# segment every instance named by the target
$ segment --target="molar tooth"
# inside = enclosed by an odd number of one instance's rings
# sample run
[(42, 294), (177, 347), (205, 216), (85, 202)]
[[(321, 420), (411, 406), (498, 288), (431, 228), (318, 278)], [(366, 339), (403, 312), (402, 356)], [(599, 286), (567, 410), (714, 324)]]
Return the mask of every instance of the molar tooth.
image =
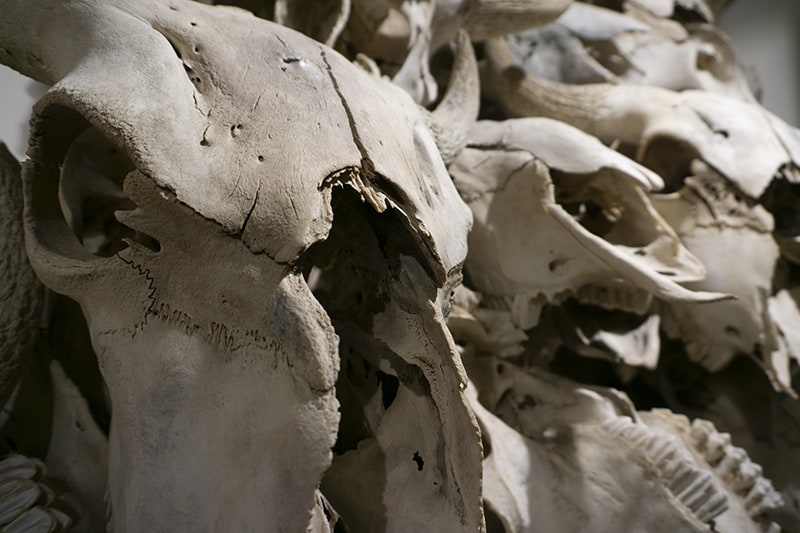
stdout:
[(685, 490), (693, 480), (693, 471), (688, 464), (684, 462), (680, 462), (677, 466), (670, 482), (669, 487), (674, 494), (679, 494)]
[(651, 454), (653, 461), (658, 465), (665, 465), (661, 467), (666, 468), (665, 464), (676, 459), (676, 445), (673, 439), (658, 439), (653, 447)]
[(693, 485), (693, 489), (680, 499), (691, 509), (695, 511), (705, 505), (708, 499), (712, 498), (719, 493), (712, 480), (712, 476), (709, 472), (704, 472), (698, 479), (697, 483)]
[(750, 489), (762, 475), (762, 467), (756, 463), (752, 462), (749, 458), (745, 458), (738, 470), (731, 478), (728, 482), (734, 490), (739, 493), (747, 493)]
[(729, 433), (714, 432), (709, 435), (705, 452), (705, 457), (709, 464), (714, 465), (724, 456), (726, 447), (730, 446), (731, 439)]
[(707, 522), (727, 510), (729, 506), (729, 500), (724, 491), (716, 492), (694, 512), (702, 522)]
[(698, 450), (703, 451), (705, 450), (709, 436), (716, 431), (712, 423), (706, 420), (700, 419), (695, 419), (691, 426), (690, 435), (693, 443), (697, 446)]
[(716, 468), (722, 478), (728, 483), (736, 476), (743, 462), (748, 457), (744, 449), (734, 446), (727, 447), (723, 456)]
[(782, 499), (779, 493), (775, 491), (770, 481), (762, 477), (759, 477), (745, 498), (745, 506), (751, 516), (759, 515), (768, 509), (776, 507), (782, 504)]

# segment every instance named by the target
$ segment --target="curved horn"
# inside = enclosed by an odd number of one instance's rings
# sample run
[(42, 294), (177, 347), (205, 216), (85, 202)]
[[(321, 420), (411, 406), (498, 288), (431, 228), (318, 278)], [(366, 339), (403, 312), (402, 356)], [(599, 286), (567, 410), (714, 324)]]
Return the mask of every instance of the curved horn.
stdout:
[(676, 105), (674, 92), (663, 88), (595, 83), (574, 85), (546, 80), (527, 73), (518, 64), (505, 39), (488, 40), (485, 47), (486, 61), (481, 72), (481, 85), (484, 95), (497, 103), (510, 116), (538, 116), (559, 120), (599, 138), (605, 142), (619, 141), (639, 145), (655, 109), (661, 109)]
[(481, 41), (486, 39), (519, 32), (532, 28), (542, 26), (555, 20), (572, 5), (573, 0), (479, 0), (471, 3), (467, 9), (464, 27), (476, 41)]
[(428, 124), (445, 163), (449, 164), (463, 148), (466, 142), (468, 132), (478, 116), (480, 104), (480, 84), (477, 63), (469, 36), (464, 30), (457, 33), (455, 55), (446, 93), (440, 103), (434, 111), (428, 113)]
[(504, 38), (488, 40), (485, 45), (486, 63), (481, 76), (482, 87), (485, 94), (501, 106), (506, 113), (515, 116), (538, 116), (560, 120), (589, 133), (595, 133), (599, 123), (608, 118), (608, 105), (609, 87), (605, 84), (570, 85), (542, 79), (528, 74), (519, 65)]

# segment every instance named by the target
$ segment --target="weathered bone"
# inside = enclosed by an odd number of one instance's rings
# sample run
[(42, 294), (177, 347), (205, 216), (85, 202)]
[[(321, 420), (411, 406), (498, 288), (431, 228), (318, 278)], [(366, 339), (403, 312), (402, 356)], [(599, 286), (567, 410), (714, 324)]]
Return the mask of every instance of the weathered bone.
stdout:
[(62, 497), (76, 513), (74, 531), (85, 532), (102, 531), (105, 526), (105, 497), (108, 475), (108, 445), (107, 438), (96, 424), (80, 391), (71, 381), (60, 364), (54, 360), (50, 365), (50, 374), (53, 387), (53, 421), (49, 448), (44, 460), (50, 476), (66, 484), (69, 492)]
[(426, 106), (437, 99), (437, 87), (429, 68), (429, 56), (456, 36), (460, 28), (464, 29), (476, 40), (499, 36), (548, 23), (555, 19), (571, 4), (573, 0), (499, 0), (480, 0), (467, 2), (463, 0), (387, 0), (376, 2), (372, 0), (356, 0), (353, 5), (353, 20), (351, 36), (355, 42), (356, 47), (369, 55), (398, 63), (400, 67), (394, 78), (395, 82), (409, 92), (416, 101)]
[[(768, 299), (771, 294), (773, 275), (780, 250), (772, 237), (773, 219), (763, 207), (743, 197), (720, 175), (701, 163), (693, 165), (694, 177), (686, 178), (684, 188), (674, 194), (652, 197), (653, 204), (680, 236), (682, 242), (706, 264), (709, 272), (706, 279), (688, 284), (691, 289), (721, 291), (736, 295), (737, 299), (701, 306), (679, 303), (669, 304), (664, 313), (666, 329), (686, 340), (688, 355), (712, 371), (719, 370), (738, 354), (754, 354), (776, 386), (791, 394), (791, 381), (788, 357), (780, 348), (768, 310)], [(741, 254), (742, 249), (749, 250), (746, 255)]]
[[(552, 301), (570, 294), (613, 308), (633, 308), (643, 313), (649, 303), (641, 292), (670, 300), (709, 301), (725, 297), (721, 294), (688, 291), (674, 282), (700, 279), (704, 272), (702, 265), (684, 248), (668, 227), (656, 214), (640, 187), (661, 184), (658, 176), (604, 146), (596, 140), (564, 124), (544, 119), (526, 119), (499, 123), (481, 122), (476, 125), (466, 148), (450, 168), (457, 187), (475, 216), (475, 226), (470, 236), (470, 251), (465, 267), (476, 289), (486, 293), (507, 298), (533, 300), (543, 297)], [(560, 193), (562, 202), (589, 200), (600, 203), (607, 212), (618, 211), (613, 223), (598, 236), (575, 220), (556, 200)], [(549, 168), (561, 173), (560, 187), (553, 184)], [(579, 148), (585, 156), (581, 160), (569, 158)], [(589, 286), (598, 286), (605, 296), (601, 298)], [(534, 234), (524, 228), (538, 228)]]
[(663, 19), (630, 5), (625, 14), (590, 4), (574, 3), (555, 23), (510, 37), (508, 42), (518, 62), (528, 73), (544, 79), (565, 83), (589, 83), (606, 82), (656, 86), (674, 90), (699, 89), (736, 98), (750, 102), (755, 102), (744, 74), (737, 64), (730, 41), (721, 30), (711, 24), (693, 24), (686, 27), (676, 21)]
[(567, 531), (654, 530), (707, 531), (707, 525), (728, 507), (726, 495), (677, 439), (666, 433), (653, 430), (639, 420), (629, 403), (600, 389), (583, 388), (542, 372), (524, 373), (508, 364), (486, 356), (475, 359), (470, 373), (480, 377), (470, 398), (488, 444), (484, 466), (484, 498), (508, 531), (562, 530)]
[[(113, 418), (110, 439), (110, 492), (114, 529), (157, 529), (163, 525), (196, 530), (221, 521), (231, 528), (304, 529), (321, 513), (317, 489), (329, 464), (339, 417), (333, 388), (338, 369), (337, 339), (328, 315), (312, 295), (300, 271), (306, 252), (330, 235), (333, 189), (353, 189), (369, 209), (395, 217), (406, 232), (417, 275), (427, 276), (426, 300), (412, 302), (436, 314), (435, 303), (444, 306), (465, 254), (470, 214), (457, 197), (419, 108), (394, 85), (370, 77), (335, 52), (288, 29), (255, 18), (240, 10), (181, 2), (120, 2), (58, 5), (56, 18), (43, 6), (27, 16), (51, 36), (68, 27), (83, 38), (57, 49), (32, 43), (20, 32), (0, 31), (0, 40), (19, 71), (58, 84), (37, 104), (30, 163), (27, 168), (28, 248), (41, 278), (54, 289), (76, 298), (84, 309), (112, 400)], [(115, 215), (129, 231), (128, 247), (104, 257), (92, 256), (71, 234), (57, 203), (58, 167), (80, 135), (93, 127), (128, 156), (136, 169), (124, 179), (125, 191), (138, 208)], [(461, 391), (457, 357), (442, 323), (431, 316), (423, 331), (436, 340), (442, 370), (423, 368), (423, 380), (431, 382), (429, 400), (441, 431), (433, 442), (444, 459), (438, 505), (453, 511), (442, 519), (459, 528), (475, 529), (481, 522), (477, 468), (480, 451), (477, 431)], [(419, 367), (399, 338), (384, 342)], [(450, 454), (473, 456), (466, 471)], [(22, 4), (4, 4), (3, 8), (14, 19)], [(180, 274), (188, 263), (196, 266), (189, 277)]]
[(275, 14), (274, 18), (275, 22), (295, 29), (329, 46), (333, 46), (343, 30), (349, 18), (351, 9), (351, 0), (318, 0), (301, 2), (296, 0), (276, 0), (274, 10)]
[(468, 134), (478, 116), (480, 104), (480, 92), (478, 68), (471, 42), (467, 33), (462, 31), (457, 34), (455, 56), (446, 93), (434, 111), (429, 114), (428, 126), (433, 135), (442, 158), (446, 164), (452, 162), (466, 144)]
[[(484, 117), (538, 113), (570, 123), (538, 118), (474, 124), (480, 105), (474, 53), (466, 30), (478, 41), (554, 20), (570, 0), (356, 0), (271, 0), (233, 0), (239, 5), (333, 45), (349, 58), (285, 28), (254, 19), (240, 9), (202, 6), (183, 0), (8, 1), (0, 5), (0, 61), (54, 85), (35, 110), (25, 182), (25, 224), (32, 263), (48, 285), (81, 301), (113, 405), (110, 435), (109, 527), (124, 530), (268, 529), (322, 531), (776, 531), (775, 519), (791, 529), (797, 521), (796, 401), (769, 391), (765, 377), (746, 366), (741, 381), (727, 381), (734, 370), (756, 358), (780, 389), (790, 395), (800, 349), (796, 196), (800, 134), (759, 107), (708, 94), (730, 92), (749, 101), (725, 38), (713, 27), (688, 21), (712, 18), (727, 0), (604, 0), (575, 4), (557, 22), (537, 31), (536, 53), (526, 62), (492, 41), (485, 48)], [(67, 298), (58, 296), (48, 309), (54, 316), (39, 345), (65, 362), (50, 365), (55, 399), (48, 468), (72, 488), (85, 512), (76, 528), (99, 529), (104, 464), (84, 465), (108, 445), (72, 382), (77, 361), (71, 360)], [(4, 478), (0, 509), (11, 530), (64, 526), (36, 466), (33, 479)], [(786, 502), (725, 432), (667, 411), (639, 412), (623, 392), (555, 377), (537, 366), (628, 389), (637, 400), (723, 421), (768, 463)], [(452, 175), (478, 221), (469, 246), (467, 287), (459, 287), (471, 218), (444, 167), (451, 162)], [(549, 84), (536, 76), (567, 83), (606, 82), (704, 89), (680, 93), (643, 87)], [(41, 384), (17, 388), (7, 410), (50, 392)], [(108, 417), (99, 376), (94, 377), (92, 415)], [(449, 71), (448, 92), (435, 112), (414, 105), (433, 102)], [(454, 39), (453, 61), (431, 54)], [(533, 46), (530, 33), (511, 38), (518, 49)], [(660, 324), (683, 341), (660, 342)], [(711, 375), (684, 357), (686, 352), (717, 372)], [(38, 419), (11, 411), (5, 421)], [(734, 262), (719, 259), (752, 247)]]
[[(623, 85), (593, 84), (573, 86), (551, 82), (526, 75), (518, 66), (505, 41), (496, 38), (485, 45), (489, 64), (485, 70), (484, 87), (510, 113), (517, 116), (544, 116), (564, 121), (609, 143), (620, 142), (636, 148), (637, 158), (661, 173), (668, 180), (679, 180), (687, 174), (691, 159), (700, 158), (753, 198), (759, 197), (783, 168), (800, 166), (800, 134), (761, 107), (734, 99), (690, 90), (678, 93), (654, 87), (635, 87)], [(658, 152), (666, 148), (670, 150), (668, 158)]]

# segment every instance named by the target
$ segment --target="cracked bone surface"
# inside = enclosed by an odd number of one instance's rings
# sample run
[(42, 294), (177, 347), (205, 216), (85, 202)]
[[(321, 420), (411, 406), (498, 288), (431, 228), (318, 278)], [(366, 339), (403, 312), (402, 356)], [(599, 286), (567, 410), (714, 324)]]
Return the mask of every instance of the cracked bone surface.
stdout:
[(147, 531), (552, 531), (753, 532), (798, 531), (800, 482), (797, 368), (800, 361), (799, 133), (757, 103), (715, 18), (726, 0), (233, 0), (237, 7), (185, 0), (6, 0), (0, 4), (0, 62), (51, 86), (34, 108), (26, 163), (0, 152), (4, 304), (0, 348), (0, 528), (4, 530)]
[[(83, 308), (114, 412), (109, 439), (109, 500), (114, 530), (201, 530), (208, 528), (304, 530), (310, 523), (322, 477), (331, 462), (339, 420), (361, 406), (338, 406), (335, 387), (340, 366), (338, 345), (348, 346), (351, 359), (374, 357), (359, 337), (368, 336), (383, 347), (386, 375), (402, 371), (398, 396), (414, 389), (415, 407), (430, 413), (425, 432), (374, 413), (363, 437), (381, 436), (381, 427), (427, 438), (399, 444), (376, 466), (400, 478), (387, 478), (386, 508), (394, 498), (407, 505), (414, 453), (426, 460), (432, 489), (415, 491), (448, 526), (480, 527), (480, 447), (477, 428), (461, 391), (466, 380), (441, 317), (439, 289), (454, 282), (465, 254), (470, 215), (453, 188), (421, 112), (401, 90), (354, 67), (334, 51), (295, 32), (240, 11), (185, 2), (127, 2), (60, 5), (58, 27), (72, 27), (86, 38), (56, 52), (47, 46), (32, 52), (41, 62), (14, 64), (20, 71), (56, 84), (37, 105), (31, 154), (25, 173), (29, 254), (44, 284), (77, 300)], [(303, 274), (316, 269), (321, 286), (342, 275), (342, 267), (363, 268), (363, 279), (330, 296), (331, 316), (312, 295)], [(379, 257), (369, 257), (369, 242), (356, 242), (347, 254), (324, 240), (345, 238), (337, 228), (351, 225), (370, 235)], [(413, 528), (427, 516), (395, 512), (387, 518), (397, 528)], [(3, 34), (3, 48), (21, 54), (20, 43)], [(362, 299), (363, 291), (387, 291), (381, 302)], [(414, 349), (415, 341), (431, 338), (428, 353)], [(378, 133), (390, 119), (396, 125), (390, 138)], [(333, 315), (339, 302), (350, 306), (344, 316)], [(129, 161), (114, 161), (115, 151), (124, 153)], [(261, 37), (244, 39), (246, 27)], [(371, 520), (381, 507), (363, 512)], [(331, 321), (343, 323), (338, 336)], [(74, 233), (79, 218), (85, 231)]]
[[(674, 282), (700, 279), (706, 274), (703, 265), (687, 250), (655, 211), (643, 190), (662, 185), (660, 178), (645, 168), (606, 147), (596, 139), (560, 122), (539, 118), (477, 123), (465, 148), (450, 169), (459, 192), (473, 211), (475, 226), (470, 236), (470, 252), (465, 269), (478, 290), (506, 298), (535, 300), (543, 297), (549, 301), (571, 295), (591, 299), (597, 291), (620, 294), (618, 300), (611, 296), (600, 302), (613, 308), (622, 306), (644, 311), (648, 294), (669, 300), (690, 301), (709, 301), (726, 297), (722, 294), (690, 292)], [(574, 161), (568, 154), (575, 149), (580, 150), (584, 158)], [(525, 231), (524, 227), (539, 228), (533, 235)], [(557, 172), (558, 181), (550, 177)]]

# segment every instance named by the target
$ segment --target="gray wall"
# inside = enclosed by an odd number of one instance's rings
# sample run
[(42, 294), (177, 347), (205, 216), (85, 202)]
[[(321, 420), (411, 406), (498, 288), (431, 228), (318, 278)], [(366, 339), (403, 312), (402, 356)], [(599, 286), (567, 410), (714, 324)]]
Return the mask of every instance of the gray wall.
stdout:
[[(800, 2), (796, 0), (735, 0), (721, 18), (720, 23), (732, 38), (740, 61), (755, 68), (761, 83), (764, 106), (794, 126), (800, 126), (800, 26)], [(36, 97), (41, 94), (42, 87), (34, 84), (7, 68), (0, 65), (0, 137), (21, 160), (25, 151), (29, 110)]]
[(762, 102), (765, 107), (794, 126), (800, 126), (800, 0), (735, 0), (720, 17), (720, 25), (729, 35), (734, 44), (739, 61), (747, 67), (753, 67), (757, 73), (762, 90)]

